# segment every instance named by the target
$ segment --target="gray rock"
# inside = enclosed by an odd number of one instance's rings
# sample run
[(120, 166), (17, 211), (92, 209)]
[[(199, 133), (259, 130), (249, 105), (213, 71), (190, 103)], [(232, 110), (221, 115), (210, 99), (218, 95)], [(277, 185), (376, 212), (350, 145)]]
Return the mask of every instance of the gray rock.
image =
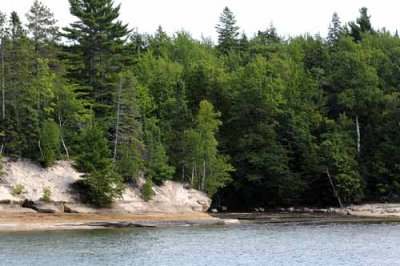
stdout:
[(294, 207), (291, 207), (287, 209), (287, 211), (292, 212), (296, 211), (295, 210)]
[(218, 213), (218, 210), (214, 208), (210, 210), (212, 214), (213, 213)]
[(309, 213), (313, 213), (314, 211), (315, 210), (305, 207), (303, 210), (303, 212)]
[(258, 208), (259, 212), (265, 212), (265, 209), (262, 207), (260, 207)]
[(69, 213), (98, 213), (99, 211), (98, 209), (79, 203), (68, 203), (64, 204), (64, 212)]
[(220, 206), (219, 209), (219, 211), (227, 211), (228, 210), (226, 206)]
[(34, 206), (32, 206), (32, 210), (33, 209), (40, 213), (59, 213), (64, 212), (64, 207), (62, 204), (56, 203), (48, 203), (40, 201), (36, 202), (35, 202)]

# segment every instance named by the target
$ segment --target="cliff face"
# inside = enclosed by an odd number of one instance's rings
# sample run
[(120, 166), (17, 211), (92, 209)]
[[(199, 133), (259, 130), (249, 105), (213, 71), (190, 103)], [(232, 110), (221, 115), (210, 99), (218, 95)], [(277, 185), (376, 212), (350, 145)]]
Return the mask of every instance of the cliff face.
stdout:
[[(12, 161), (3, 157), (3, 172), (0, 176), (0, 201), (5, 202), (9, 201), (22, 204), (26, 200), (37, 202), (43, 197), (44, 190), (48, 188), (51, 192), (51, 201), (58, 207), (54, 208), (47, 207), (54, 210), (48, 212), (60, 212), (64, 211), (69, 212), (87, 213), (102, 212), (131, 213), (150, 213), (154, 212), (169, 213), (202, 212), (207, 211), (210, 205), (211, 201), (205, 193), (192, 189), (185, 189), (181, 183), (170, 181), (165, 182), (163, 186), (153, 188), (156, 196), (149, 202), (145, 202), (141, 197), (139, 188), (127, 187), (121, 198), (116, 200), (112, 207), (108, 209), (96, 209), (81, 203), (78, 194), (72, 189), (71, 184), (80, 179), (81, 175), (72, 166), (70, 161), (59, 161), (49, 168), (44, 169), (37, 165), (25, 160)], [(138, 179), (139, 186), (144, 183), (142, 179)]]

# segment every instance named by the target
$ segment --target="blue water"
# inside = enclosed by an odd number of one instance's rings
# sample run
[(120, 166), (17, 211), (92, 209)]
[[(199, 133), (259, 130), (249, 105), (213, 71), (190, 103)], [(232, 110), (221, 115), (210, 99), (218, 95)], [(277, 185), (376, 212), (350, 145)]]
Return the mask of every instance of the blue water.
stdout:
[(336, 225), (275, 225), (251, 224), (253, 225), (196, 227), (178, 227), (157, 229), (103, 230), (81, 231), (45, 232), (23, 233), (0, 233), (0, 265), (75, 265), (208, 265), (336, 265), (400, 265), (400, 224)]

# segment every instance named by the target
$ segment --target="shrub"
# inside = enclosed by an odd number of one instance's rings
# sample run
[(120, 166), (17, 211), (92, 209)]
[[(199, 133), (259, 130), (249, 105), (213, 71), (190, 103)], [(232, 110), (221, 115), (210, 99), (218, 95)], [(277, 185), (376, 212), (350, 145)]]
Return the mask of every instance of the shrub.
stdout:
[(151, 180), (147, 180), (145, 184), (142, 186), (140, 191), (141, 191), (142, 198), (147, 202), (151, 200), (152, 199), (154, 195), (153, 186), (153, 182)]
[(24, 191), (24, 186), (20, 184), (15, 185), (12, 189), (11, 195), (12, 194), (14, 196), (21, 195)]
[(51, 202), (51, 197), (52, 193), (50, 187), (44, 187), (43, 190), (43, 194), (41, 200), (45, 202)]

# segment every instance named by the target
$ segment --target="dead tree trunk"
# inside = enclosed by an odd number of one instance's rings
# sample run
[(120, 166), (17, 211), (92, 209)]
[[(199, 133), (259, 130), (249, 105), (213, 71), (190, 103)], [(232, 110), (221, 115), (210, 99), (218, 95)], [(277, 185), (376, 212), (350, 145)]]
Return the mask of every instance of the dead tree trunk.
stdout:
[(328, 168), (326, 168), (326, 173), (330, 182), (330, 184), (332, 187), (334, 194), (338, 201), (340, 208), (343, 208), (343, 205), (340, 197), (338, 193), (338, 191), (337, 191), (332, 179)]
[(355, 118), (356, 124), (357, 140), (357, 156), (361, 155), (360, 154), (361, 144), (360, 127), (359, 122), (359, 118), (357, 114)]

